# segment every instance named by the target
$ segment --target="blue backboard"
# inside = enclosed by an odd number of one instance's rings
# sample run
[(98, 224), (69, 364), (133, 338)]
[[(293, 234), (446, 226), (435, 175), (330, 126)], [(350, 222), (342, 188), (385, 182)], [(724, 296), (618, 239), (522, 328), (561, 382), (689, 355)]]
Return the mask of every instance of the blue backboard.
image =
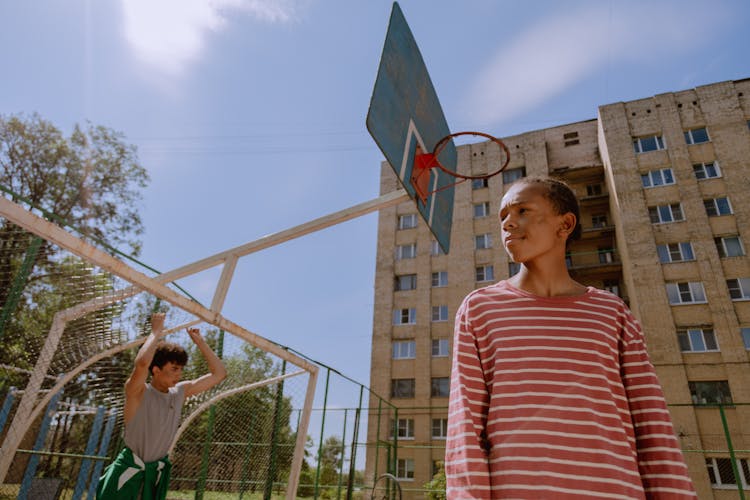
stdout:
[[(423, 153), (432, 152), (436, 144), (450, 133), (446, 120), (423, 59), (409, 27), (398, 4), (394, 2), (377, 76), (366, 121), (368, 130), (396, 174), (403, 186), (415, 201), (419, 211), (444, 252), (449, 251), (454, 199), (454, 185), (457, 179), (436, 168), (429, 169), (429, 188), (430, 194), (424, 202), (420, 200), (410, 181), (414, 167), (414, 160), (418, 145)], [(439, 154), (439, 160), (449, 170), (456, 171), (457, 155), (454, 143), (451, 139)]]

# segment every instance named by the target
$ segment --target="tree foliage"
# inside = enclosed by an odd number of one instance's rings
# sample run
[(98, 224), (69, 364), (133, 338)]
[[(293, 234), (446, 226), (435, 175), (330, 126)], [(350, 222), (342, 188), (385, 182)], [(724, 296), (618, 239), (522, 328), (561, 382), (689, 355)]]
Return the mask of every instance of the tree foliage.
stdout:
[(149, 179), (147, 172), (139, 163), (135, 146), (124, 143), (124, 135), (106, 127), (88, 124), (86, 128), (76, 125), (67, 139), (58, 128), (35, 113), (29, 118), (22, 115), (0, 116), (0, 184), (59, 217), (86, 234), (100, 239), (124, 251), (128, 246), (129, 253), (137, 254), (140, 249), (139, 237), (143, 229), (137, 205)]
[(445, 473), (444, 462), (441, 461), (438, 463), (439, 469), (430, 481), (424, 484), (424, 487), (427, 492), (427, 498), (431, 500), (446, 500), (446, 477)]

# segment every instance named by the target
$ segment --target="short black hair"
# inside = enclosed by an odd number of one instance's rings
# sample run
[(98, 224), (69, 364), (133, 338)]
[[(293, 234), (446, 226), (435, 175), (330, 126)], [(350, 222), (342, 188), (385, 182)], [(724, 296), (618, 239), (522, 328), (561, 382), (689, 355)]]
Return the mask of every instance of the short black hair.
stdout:
[(524, 177), (514, 182), (540, 186), (545, 189), (544, 195), (551, 203), (557, 215), (563, 215), (567, 213), (572, 213), (576, 218), (576, 225), (572, 232), (568, 235), (567, 242), (574, 241), (580, 238), (582, 233), (582, 227), (580, 223), (580, 209), (578, 200), (573, 190), (568, 184), (561, 180), (549, 177)]
[(149, 367), (149, 373), (153, 374), (152, 371), (153, 367), (163, 368), (166, 363), (171, 362), (180, 366), (186, 366), (188, 359), (188, 355), (184, 348), (176, 343), (168, 342), (163, 342), (158, 346), (151, 363)]

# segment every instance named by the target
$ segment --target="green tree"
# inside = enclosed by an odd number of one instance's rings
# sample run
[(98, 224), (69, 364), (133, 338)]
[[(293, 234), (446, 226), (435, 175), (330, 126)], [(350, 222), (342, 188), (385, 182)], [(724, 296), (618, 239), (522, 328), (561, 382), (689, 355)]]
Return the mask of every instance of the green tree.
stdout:
[(139, 164), (135, 146), (125, 143), (123, 134), (103, 126), (88, 125), (85, 129), (76, 124), (70, 136), (66, 138), (53, 124), (34, 114), (28, 117), (22, 115), (0, 116), (0, 184), (61, 218), (88, 235), (95, 237), (132, 254), (139, 253), (141, 244), (138, 238), (143, 230), (141, 219), (136, 205), (149, 179), (146, 170)]
[(446, 500), (446, 480), (444, 462), (440, 461), (438, 464), (439, 469), (433, 476), (432, 480), (424, 484), (424, 489), (427, 490), (427, 498), (431, 500)]

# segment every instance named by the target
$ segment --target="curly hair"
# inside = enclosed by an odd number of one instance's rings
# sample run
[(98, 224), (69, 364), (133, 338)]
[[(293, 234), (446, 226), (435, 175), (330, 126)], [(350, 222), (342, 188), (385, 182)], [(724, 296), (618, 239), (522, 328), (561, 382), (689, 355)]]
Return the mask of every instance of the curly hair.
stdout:
[(564, 181), (548, 177), (524, 177), (514, 182), (519, 183), (541, 186), (545, 189), (544, 195), (551, 203), (557, 215), (563, 215), (567, 213), (572, 213), (576, 218), (576, 225), (572, 232), (568, 235), (567, 242), (571, 242), (580, 238), (582, 233), (582, 227), (580, 223), (580, 209), (578, 200), (572, 188)]
[(176, 343), (168, 342), (163, 342), (158, 346), (151, 363), (149, 367), (149, 373), (153, 374), (152, 369), (155, 367), (163, 368), (166, 363), (171, 362), (181, 366), (186, 366), (188, 359), (188, 355), (184, 348)]

